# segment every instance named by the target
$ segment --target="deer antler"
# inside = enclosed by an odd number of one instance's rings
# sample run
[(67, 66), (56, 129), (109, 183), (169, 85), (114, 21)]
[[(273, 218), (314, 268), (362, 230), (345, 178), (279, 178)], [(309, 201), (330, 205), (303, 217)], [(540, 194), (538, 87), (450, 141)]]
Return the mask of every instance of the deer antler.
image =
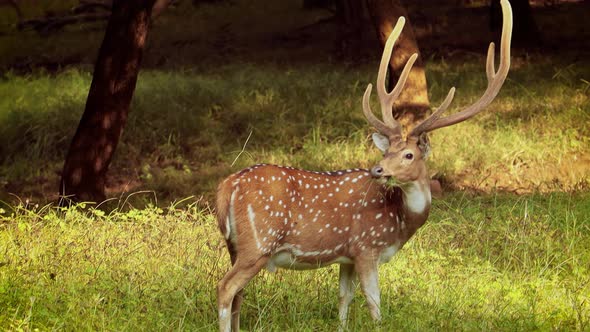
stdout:
[(363, 111), (369, 123), (375, 127), (378, 131), (387, 136), (392, 140), (401, 140), (401, 125), (394, 118), (392, 112), (392, 107), (395, 100), (401, 92), (411, 69), (418, 56), (417, 54), (413, 54), (407, 62), (396, 85), (390, 93), (386, 92), (385, 79), (394, 44), (400, 35), (405, 23), (405, 17), (400, 17), (397, 22), (385, 45), (380, 64), (377, 81), (377, 92), (380, 102), (383, 121), (379, 120), (372, 112), (369, 101), (372, 88), (372, 84), (368, 85), (363, 97)]
[(443, 103), (432, 115), (417, 126), (411, 131), (410, 136), (418, 137), (423, 133), (458, 123), (467, 120), (482, 111), (485, 107), (491, 103), (498, 93), (506, 78), (510, 67), (510, 48), (512, 29), (512, 14), (511, 7), (508, 0), (501, 0), (503, 16), (503, 24), (501, 41), (500, 60), (498, 71), (495, 71), (494, 60), (494, 43), (490, 43), (487, 55), (486, 71), (488, 82), (487, 88), (478, 101), (459, 112), (440, 119), (440, 116), (449, 106), (454, 94), (454, 86), (450, 91)]

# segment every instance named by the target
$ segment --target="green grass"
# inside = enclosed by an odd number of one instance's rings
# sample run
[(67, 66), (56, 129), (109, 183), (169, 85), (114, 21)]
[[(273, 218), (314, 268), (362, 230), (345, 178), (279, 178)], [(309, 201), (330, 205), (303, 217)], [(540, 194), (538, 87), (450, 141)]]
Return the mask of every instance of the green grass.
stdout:
[[(177, 203), (166, 208), (129, 209), (124, 202), (119, 202), (121, 209), (108, 213), (98, 210), (58, 210), (52, 207), (15, 206), (0, 225), (0, 328), (11, 330), (216, 330), (215, 285), (229, 267), (229, 260), (213, 216), (200, 204)], [(590, 283), (588, 262), (590, 258), (590, 196), (586, 194), (557, 194), (522, 196), (504, 195), (475, 196), (457, 193), (435, 201), (431, 219), (391, 262), (380, 267), (383, 319), (382, 330), (579, 330), (590, 329)], [(329, 331), (337, 328), (337, 269), (332, 267), (313, 271), (280, 271), (274, 274), (263, 272), (249, 284), (242, 314), (242, 328), (249, 330)], [(350, 312), (350, 330), (369, 331), (374, 329), (358, 290)]]
[[(361, 112), (359, 102), (364, 87), (375, 78), (373, 64), (352, 68), (336, 64), (292, 65), (240, 63), (203, 70), (166, 71), (146, 70), (141, 73), (129, 120), (111, 168), (113, 192), (117, 195), (122, 191), (155, 190), (163, 200), (192, 195), (209, 195), (222, 177), (247, 165), (260, 162), (278, 163), (313, 169), (332, 169), (371, 165), (380, 157), (369, 141), (371, 131)], [(567, 66), (556, 63), (553, 74), (537, 69), (545, 63), (523, 62), (517, 58), (509, 80), (495, 102), (481, 115), (464, 123), (432, 133), (433, 155), (429, 166), (433, 174), (456, 187), (488, 191), (501, 190), (522, 192), (587, 189), (590, 170), (590, 104), (584, 77), (590, 77), (589, 66)], [(83, 108), (91, 75), (81, 69), (73, 69), (53, 75), (42, 73), (25, 76), (8, 75), (0, 83), (0, 134), (9, 144), (0, 145), (0, 178), (9, 191), (25, 198), (50, 200), (55, 197), (57, 178), (68, 146)], [(478, 58), (462, 66), (434, 61), (427, 66), (431, 97), (435, 105), (452, 85), (458, 88), (454, 111), (474, 101), (485, 87), (482, 58)], [(118, 183), (130, 183), (126, 190), (116, 188)]]

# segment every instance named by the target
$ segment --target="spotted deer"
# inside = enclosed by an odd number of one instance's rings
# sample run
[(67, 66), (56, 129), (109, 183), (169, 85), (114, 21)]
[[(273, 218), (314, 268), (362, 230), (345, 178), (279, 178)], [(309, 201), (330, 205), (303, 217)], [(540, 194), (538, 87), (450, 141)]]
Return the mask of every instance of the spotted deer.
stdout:
[(239, 317), (244, 287), (263, 267), (275, 272), (276, 268), (297, 269), (313, 269), (332, 264), (340, 264), (339, 281), (339, 315), (341, 329), (345, 327), (348, 309), (358, 278), (373, 320), (380, 320), (380, 292), (378, 284), (378, 265), (388, 261), (428, 219), (431, 202), (430, 181), (425, 162), (429, 149), (426, 133), (467, 120), (483, 110), (496, 96), (504, 82), (510, 66), (510, 45), (512, 26), (512, 12), (508, 0), (502, 0), (503, 22), (499, 69), (494, 68), (494, 43), (488, 47), (486, 71), (489, 85), (479, 100), (459, 112), (446, 117), (440, 116), (449, 106), (454, 95), (454, 87), (450, 90), (445, 100), (433, 114), (411, 130), (404, 141), (401, 126), (392, 116), (392, 105), (402, 89), (408, 74), (418, 55), (413, 55), (407, 63), (396, 85), (390, 93), (385, 90), (385, 77), (394, 44), (404, 26), (404, 17), (399, 19), (385, 46), (378, 73), (377, 86), (383, 121), (375, 116), (370, 107), (371, 83), (367, 87), (362, 100), (363, 112), (369, 123), (379, 131), (373, 135), (374, 144), (384, 153), (383, 159), (370, 170), (355, 169), (327, 172), (316, 172), (281, 166), (261, 164), (244, 169), (226, 178), (218, 187), (216, 208), (219, 228), (226, 240), (232, 266), (218, 284), (218, 310), (220, 331), (239, 331)]

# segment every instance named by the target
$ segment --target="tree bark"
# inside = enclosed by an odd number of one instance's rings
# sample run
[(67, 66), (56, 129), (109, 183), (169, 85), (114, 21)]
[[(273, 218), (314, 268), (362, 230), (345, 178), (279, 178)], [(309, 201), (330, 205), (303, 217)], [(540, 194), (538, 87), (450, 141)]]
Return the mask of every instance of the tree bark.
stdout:
[(134, 92), (143, 52), (149, 28), (151, 11), (155, 0), (115, 0), (95, 67), (93, 77), (84, 112), (68, 151), (64, 165), (60, 186), (60, 204), (68, 204), (70, 200), (99, 202), (105, 199), (105, 190), (106, 174), (128, 116), (130, 103)]
[(16, 0), (9, 0), (7, 1), (3, 1), (2, 4), (6, 4), (14, 9), (17, 16), (18, 22), (21, 22), (23, 19), (23, 14)]
[(359, 0), (338, 0), (335, 2), (336, 6), (336, 16), (339, 22), (340, 34), (338, 39), (339, 43), (339, 50), (344, 57), (348, 58), (357, 59), (360, 55), (360, 50), (362, 42), (362, 32), (363, 10), (362, 2)]
[[(397, 81), (406, 63), (412, 54), (416, 53), (420, 54), (414, 32), (406, 11), (397, 0), (366, 0), (367, 6), (382, 46), (384, 46), (386, 41), (393, 29), (399, 17), (404, 15), (406, 22), (403, 31), (394, 47), (393, 55), (390, 61), (389, 88), (391, 89)], [(394, 117), (408, 130), (417, 122), (425, 118), (429, 111), (429, 100), (427, 90), (427, 85), (423, 61), (421, 56), (419, 56), (410, 73), (406, 83), (405, 87), (399, 97), (395, 102), (393, 108)]]
[(160, 16), (160, 15), (165, 9), (169, 7), (172, 2), (172, 0), (155, 0), (153, 7), (151, 16), (152, 20), (153, 20)]

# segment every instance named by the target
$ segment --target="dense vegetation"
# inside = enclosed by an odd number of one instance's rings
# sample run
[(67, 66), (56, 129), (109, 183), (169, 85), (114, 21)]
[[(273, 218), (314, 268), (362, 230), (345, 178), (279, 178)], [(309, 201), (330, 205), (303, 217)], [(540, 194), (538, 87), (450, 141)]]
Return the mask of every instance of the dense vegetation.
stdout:
[[(139, 81), (127, 126), (110, 171), (109, 192), (113, 199), (98, 206), (85, 204), (66, 210), (52, 206), (65, 153), (81, 114), (91, 78), (89, 66), (101, 32), (78, 26), (44, 39), (28, 31), (0, 36), (2, 56), (0, 67), (23, 62), (26, 67), (12, 66), (0, 79), (0, 328), (8, 330), (216, 330), (215, 285), (230, 264), (209, 206), (219, 179), (251, 163), (268, 162), (318, 170), (371, 166), (380, 156), (368, 141), (371, 131), (360, 111), (360, 98), (367, 83), (375, 80), (376, 60), (369, 56), (353, 63), (331, 58), (310, 59), (313, 50), (292, 41), (287, 51), (265, 49), (255, 56), (240, 47), (249, 43), (263, 44), (265, 30), (238, 33), (252, 7), (243, 4), (238, 8), (228, 5), (224, 14), (237, 22), (225, 31), (212, 5), (202, 7), (187, 24), (198, 31), (192, 34), (171, 23), (182, 15), (174, 11), (157, 24)], [(435, 200), (429, 221), (392, 261), (380, 269), (384, 330), (590, 330), (590, 106), (590, 64), (586, 57), (516, 52), (508, 82), (490, 109), (471, 121), (432, 133), (433, 154), (428, 165), (433, 175), (444, 183), (445, 195)], [(250, 330), (334, 330), (337, 326), (337, 273), (334, 267), (316, 271), (263, 273), (250, 283), (242, 314), (243, 328)], [(426, 63), (431, 100), (438, 104), (451, 86), (458, 87), (454, 110), (475, 100), (485, 87), (483, 44), (479, 53), (435, 54)], [(351, 330), (374, 331), (359, 291), (351, 309)], [(293, 28), (300, 16), (281, 21), (278, 7), (270, 6), (274, 20), (264, 29)], [(204, 58), (203, 63), (188, 65), (190, 56)], [(298, 14), (311, 22), (318, 14)], [(318, 55), (330, 54), (320, 47)]]

